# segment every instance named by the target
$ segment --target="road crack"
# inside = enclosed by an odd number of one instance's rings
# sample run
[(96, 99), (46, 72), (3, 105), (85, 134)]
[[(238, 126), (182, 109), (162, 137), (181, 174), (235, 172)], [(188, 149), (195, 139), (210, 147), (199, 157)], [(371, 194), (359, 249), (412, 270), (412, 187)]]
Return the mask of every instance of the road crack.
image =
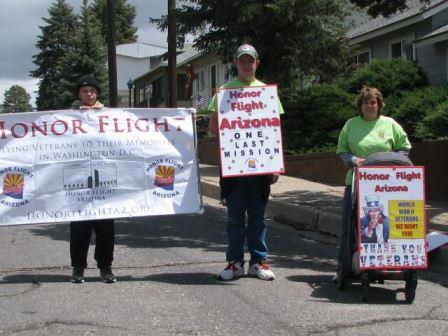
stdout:
[(12, 335), (23, 332), (30, 331), (36, 332), (36, 331), (44, 329), (48, 329), (49, 327), (61, 325), (67, 327), (76, 327), (105, 328), (116, 330), (130, 331), (130, 329), (119, 326), (114, 326), (99, 324), (91, 322), (85, 321), (78, 321), (60, 320), (56, 319), (56, 320), (42, 322), (36, 323), (31, 324), (20, 327), (7, 329), (3, 330), (0, 330), (0, 335)]

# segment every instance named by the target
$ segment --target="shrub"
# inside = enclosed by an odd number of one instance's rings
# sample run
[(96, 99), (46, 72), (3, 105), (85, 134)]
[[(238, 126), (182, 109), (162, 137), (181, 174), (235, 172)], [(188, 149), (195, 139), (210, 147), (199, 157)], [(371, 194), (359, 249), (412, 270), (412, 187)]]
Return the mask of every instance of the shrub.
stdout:
[(386, 96), (398, 90), (409, 90), (427, 85), (427, 81), (426, 77), (419, 67), (418, 67), (412, 62), (396, 58), (391, 60), (386, 60), (374, 59), (369, 65), (361, 67), (354, 71), (352, 75), (348, 79), (338, 84), (347, 91), (356, 95), (364, 85), (376, 87)]
[(315, 85), (306, 90), (300, 91), (284, 102), (285, 114), (283, 124), (285, 146), (287, 150), (296, 151), (308, 151), (312, 148), (324, 148), (336, 145), (340, 131), (346, 121), (357, 113), (355, 102), (355, 96), (344, 91), (339, 87), (335, 85)]
[(435, 139), (446, 138), (448, 135), (448, 102), (442, 102), (436, 109), (425, 116), (421, 122), (419, 122), (416, 128), (416, 134), (422, 139)]
[[(386, 106), (384, 110), (384, 114), (393, 117), (396, 121), (400, 123), (405, 130), (412, 141), (424, 139), (434, 139), (430, 132), (424, 133), (423, 131), (421, 123), (427, 116), (432, 115), (440, 104), (445, 102), (448, 95), (448, 86), (432, 86), (409, 91), (398, 91), (391, 95), (386, 100)], [(434, 117), (430, 117), (426, 122), (430, 125)], [(439, 115), (440, 117), (443, 113), (441, 111)]]

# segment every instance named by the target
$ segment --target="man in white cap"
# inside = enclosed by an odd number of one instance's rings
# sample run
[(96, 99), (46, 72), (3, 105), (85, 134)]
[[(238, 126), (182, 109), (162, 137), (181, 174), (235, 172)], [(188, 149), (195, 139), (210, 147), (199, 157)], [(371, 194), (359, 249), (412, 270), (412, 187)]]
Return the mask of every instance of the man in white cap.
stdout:
[[(274, 280), (275, 276), (266, 261), (268, 251), (265, 239), (267, 228), (265, 217), (265, 211), (270, 191), (270, 185), (278, 181), (278, 175), (268, 174), (262, 175), (220, 178), (221, 198), (228, 211), (228, 224), (227, 228), (228, 242), (226, 257), (228, 264), (223, 270), (218, 273), (218, 279), (226, 281), (245, 276), (244, 259), (244, 245), (246, 238), (250, 257), (248, 274), (264, 280)], [(223, 88), (237, 88), (251, 86), (264, 86), (264, 83), (256, 79), (255, 75), (260, 62), (256, 49), (248, 44), (243, 44), (236, 51), (235, 64), (238, 71), (238, 76), (223, 85)], [(211, 113), (209, 127), (209, 133), (218, 136), (217, 99), (215, 94), (208, 109)], [(283, 107), (279, 101), (279, 112), (283, 114)], [(246, 227), (246, 212), (248, 218)]]

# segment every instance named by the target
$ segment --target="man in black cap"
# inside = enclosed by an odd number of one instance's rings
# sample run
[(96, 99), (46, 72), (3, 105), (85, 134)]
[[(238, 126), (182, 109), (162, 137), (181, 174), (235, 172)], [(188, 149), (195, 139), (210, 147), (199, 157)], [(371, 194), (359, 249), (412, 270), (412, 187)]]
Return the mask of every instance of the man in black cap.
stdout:
[(78, 81), (75, 90), (76, 95), (80, 102), (77, 108), (82, 109), (99, 109), (105, 107), (98, 99), (99, 94), (100, 96), (101, 91), (99, 82), (94, 78), (90, 75), (83, 75)]
[[(100, 275), (103, 282), (108, 283), (113, 283), (117, 281), (115, 276), (112, 271), (111, 267), (113, 259), (115, 227), (113, 218), (103, 220), (90, 220), (70, 223), (70, 248), (71, 262), (73, 270), (71, 281), (75, 283), (84, 283), (84, 271), (87, 266), (87, 256), (91, 238), (92, 231), (95, 231), (96, 237), (96, 244), (94, 257), (100, 270)], [(101, 91), (99, 82), (89, 75), (86, 75), (81, 77), (76, 86), (76, 95), (80, 102), (78, 108), (84, 110), (100, 109), (105, 106), (97, 100)]]

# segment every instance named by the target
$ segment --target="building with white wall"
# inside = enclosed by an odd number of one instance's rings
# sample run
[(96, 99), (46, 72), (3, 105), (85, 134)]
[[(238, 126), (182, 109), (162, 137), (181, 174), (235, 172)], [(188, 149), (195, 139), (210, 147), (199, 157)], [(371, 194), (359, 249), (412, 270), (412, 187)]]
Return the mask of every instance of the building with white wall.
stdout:
[(168, 51), (166, 47), (145, 43), (138, 42), (134, 43), (116, 45), (117, 78), (118, 98), (118, 103), (120, 107), (125, 107), (129, 106), (129, 90), (127, 84), (130, 78), (133, 82), (138, 77), (147, 72), (152, 68), (157, 67), (161, 60), (160, 55), (162, 55)]

